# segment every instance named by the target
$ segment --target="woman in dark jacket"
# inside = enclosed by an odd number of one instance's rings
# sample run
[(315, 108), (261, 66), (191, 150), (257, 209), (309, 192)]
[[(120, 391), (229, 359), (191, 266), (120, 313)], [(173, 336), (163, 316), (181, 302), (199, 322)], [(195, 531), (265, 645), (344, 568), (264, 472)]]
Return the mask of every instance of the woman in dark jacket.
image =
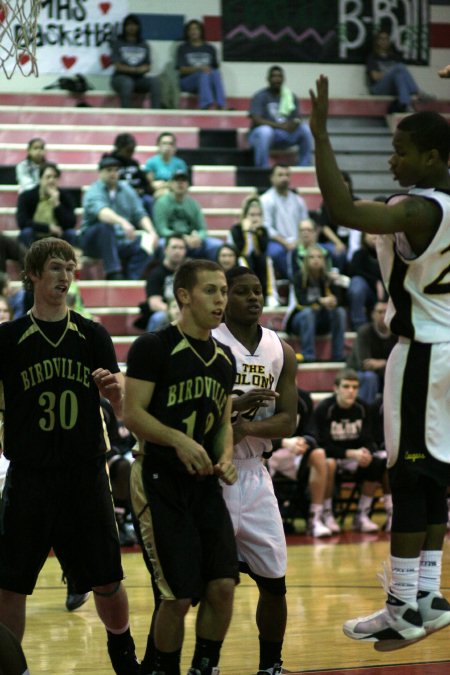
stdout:
[(37, 239), (50, 236), (63, 238), (72, 245), (77, 245), (76, 218), (74, 206), (71, 198), (68, 193), (58, 188), (58, 180), (60, 176), (60, 169), (54, 163), (45, 163), (40, 169), (38, 186), (20, 194), (17, 207), (17, 222), (20, 229), (19, 241), (28, 247)]

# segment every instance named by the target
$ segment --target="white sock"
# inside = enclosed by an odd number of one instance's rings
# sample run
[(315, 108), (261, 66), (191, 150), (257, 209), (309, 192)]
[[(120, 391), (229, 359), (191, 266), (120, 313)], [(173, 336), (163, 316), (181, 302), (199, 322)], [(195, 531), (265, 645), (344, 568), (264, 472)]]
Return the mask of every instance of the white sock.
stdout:
[(317, 504), (311, 503), (310, 506), (309, 513), (310, 517), (314, 520), (319, 520), (322, 514), (323, 509), (323, 505), (321, 504)]
[(400, 558), (390, 555), (391, 569), (391, 578), (390, 591), (396, 598), (417, 608), (417, 598), (419, 579), (420, 558)]
[(442, 550), (425, 550), (421, 552), (420, 558), (419, 581), (418, 589), (421, 591), (439, 591), (440, 589), (442, 558), (443, 554)]
[(364, 495), (361, 495), (361, 496), (358, 503), (358, 510), (362, 513), (368, 513), (372, 505), (373, 499), (373, 497)]
[(323, 510), (326, 511), (332, 511), (332, 499), (330, 498), (328, 498), (324, 500), (323, 506)]

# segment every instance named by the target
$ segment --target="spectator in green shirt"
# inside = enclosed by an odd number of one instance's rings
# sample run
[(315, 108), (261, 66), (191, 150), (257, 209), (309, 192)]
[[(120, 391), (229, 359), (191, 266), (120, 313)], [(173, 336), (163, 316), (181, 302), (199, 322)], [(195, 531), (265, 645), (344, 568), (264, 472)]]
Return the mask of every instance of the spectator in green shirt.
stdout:
[(215, 261), (217, 252), (223, 242), (219, 239), (208, 236), (206, 223), (199, 203), (188, 195), (189, 185), (189, 178), (185, 170), (178, 170), (173, 174), (170, 184), (170, 191), (156, 200), (154, 207), (154, 226), (159, 236), (164, 239), (172, 235), (181, 235), (186, 244), (188, 257), (201, 258), (207, 258)]

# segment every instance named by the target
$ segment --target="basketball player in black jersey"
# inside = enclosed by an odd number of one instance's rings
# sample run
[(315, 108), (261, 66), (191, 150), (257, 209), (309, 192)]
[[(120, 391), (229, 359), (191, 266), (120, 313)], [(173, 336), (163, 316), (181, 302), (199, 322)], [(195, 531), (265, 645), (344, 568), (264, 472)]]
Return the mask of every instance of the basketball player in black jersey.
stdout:
[(233, 530), (218, 478), (229, 484), (236, 482), (237, 472), (232, 462), (233, 438), (230, 420), (232, 391), (235, 378), (235, 363), (230, 351), (212, 338), (209, 332), (221, 322), (227, 299), (227, 286), (223, 269), (216, 263), (204, 260), (192, 260), (183, 264), (174, 275), (174, 291), (180, 310), (179, 322), (154, 333), (148, 333), (138, 338), (130, 349), (125, 387), (124, 423), (143, 443), (142, 453), (132, 466), (131, 497), (145, 560), (152, 577), (157, 606), (142, 667), (142, 674), (179, 675), (185, 616), (191, 605), (199, 603), (196, 626), (196, 646), (189, 675), (211, 675), (219, 672), (217, 667), (221, 646), (231, 618), (234, 587), (238, 579), (238, 565)]
[(34, 305), (27, 315), (0, 326), (0, 377), (4, 398), (4, 452), (10, 462), (2, 498), (2, 527), (0, 531), (0, 620), (21, 642), (25, 629), (26, 597), (33, 592), (38, 575), (52, 546), (66, 572), (71, 576), (79, 594), (93, 589), (97, 611), (107, 630), (108, 649), (114, 670), (120, 675), (138, 674), (139, 668), (129, 627), (127, 594), (121, 582), (123, 575), (120, 557), (120, 547), (106, 466), (105, 452), (107, 448), (100, 410), (100, 395), (107, 397), (118, 414), (121, 408), (122, 380), (111, 339), (103, 327), (68, 309), (66, 299), (77, 266), (74, 249), (62, 239), (46, 238), (31, 245), (25, 260), (25, 284), (34, 294)]

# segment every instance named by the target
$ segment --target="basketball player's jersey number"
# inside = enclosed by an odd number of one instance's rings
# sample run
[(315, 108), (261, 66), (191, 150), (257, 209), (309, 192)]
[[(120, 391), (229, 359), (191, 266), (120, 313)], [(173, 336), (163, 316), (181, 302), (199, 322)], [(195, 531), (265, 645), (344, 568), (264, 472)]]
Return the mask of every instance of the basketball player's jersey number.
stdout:
[[(194, 438), (194, 434), (197, 414), (197, 411), (194, 410), (189, 417), (182, 420), (186, 427), (186, 435), (191, 438)], [(210, 412), (207, 417), (204, 431), (204, 435), (208, 433), (212, 427), (214, 422), (214, 414)]]
[(53, 431), (56, 425), (65, 430), (70, 430), (75, 426), (78, 416), (78, 405), (77, 398), (74, 392), (69, 390), (64, 390), (58, 398), (53, 392), (46, 391), (42, 393), (39, 398), (39, 405), (41, 406), (43, 415), (39, 418), (39, 425), (42, 431)]

